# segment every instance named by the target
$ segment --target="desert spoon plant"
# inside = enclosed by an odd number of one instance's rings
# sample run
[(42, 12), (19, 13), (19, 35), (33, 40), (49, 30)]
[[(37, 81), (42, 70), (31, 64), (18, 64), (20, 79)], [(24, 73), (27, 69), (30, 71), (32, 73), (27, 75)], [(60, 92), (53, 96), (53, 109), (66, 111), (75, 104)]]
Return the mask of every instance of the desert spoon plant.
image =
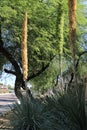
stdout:
[(24, 16), (23, 25), (22, 38), (21, 52), (22, 60), (22, 66), (23, 74), (23, 78), (25, 83), (26, 93), (28, 93), (32, 98), (32, 95), (28, 87), (27, 88), (27, 84), (26, 81), (27, 83), (28, 69), (28, 62), (27, 49), (27, 12), (25, 12)]
[(22, 38), (21, 52), (22, 56), (22, 62), (23, 76), (24, 80), (26, 80), (28, 75), (28, 62), (27, 49), (27, 12), (25, 12), (23, 24)]

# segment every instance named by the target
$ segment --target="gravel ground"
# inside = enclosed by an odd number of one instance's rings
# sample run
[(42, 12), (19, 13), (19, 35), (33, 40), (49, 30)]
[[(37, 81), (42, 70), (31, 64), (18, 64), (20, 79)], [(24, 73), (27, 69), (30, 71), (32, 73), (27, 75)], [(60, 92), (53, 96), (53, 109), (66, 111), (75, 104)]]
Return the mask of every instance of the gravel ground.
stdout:
[(5, 115), (0, 117), (0, 130), (12, 130), (12, 127), (9, 120), (9, 116), (11, 116), (11, 111), (9, 111), (9, 112), (5, 114)]
[(14, 94), (15, 93), (9, 93), (5, 94), (0, 94), (0, 130), (8, 130), (6, 129), (10, 130), (13, 128), (11, 126), (8, 118), (11, 113), (12, 104), (16, 101), (17, 101), (17, 99)]

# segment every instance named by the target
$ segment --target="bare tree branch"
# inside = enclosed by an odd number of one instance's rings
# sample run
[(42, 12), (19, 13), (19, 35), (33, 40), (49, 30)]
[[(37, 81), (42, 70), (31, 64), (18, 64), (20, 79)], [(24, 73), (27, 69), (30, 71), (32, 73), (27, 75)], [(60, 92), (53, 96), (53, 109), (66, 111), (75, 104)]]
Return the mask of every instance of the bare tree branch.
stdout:
[[(16, 74), (18, 73), (21, 74), (21, 71), (19, 66), (16, 61), (12, 56), (2, 45), (3, 42), (0, 40), (0, 51), (11, 63), (14, 67)], [(1, 42), (2, 42), (2, 43), (1, 44)]]
[(27, 81), (31, 80), (31, 79), (36, 77), (43, 73), (49, 66), (50, 64), (49, 62), (48, 64), (36, 73), (29, 76), (28, 75)]
[(49, 63), (41, 68), (38, 72), (29, 76), (28, 75), (27, 81), (28, 81), (38, 76), (44, 72), (50, 65), (50, 63), (54, 58), (56, 56), (52, 56), (54, 57), (51, 57)]
[(12, 74), (16, 76), (16, 72), (11, 70), (4, 69), (5, 72), (9, 74)]
[(87, 51), (84, 51), (79, 54), (79, 58), (77, 59), (76, 68), (77, 70), (78, 67), (81, 56), (87, 53)]
[[(77, 71), (79, 63), (81, 56), (87, 53), (87, 51), (84, 51), (78, 54), (80, 55), (78, 55), (79, 57), (77, 60), (77, 62), (75, 66), (76, 70)], [(71, 84), (74, 77), (74, 75), (75, 74), (71, 73), (71, 78), (69, 82), (69, 86)]]
[(1, 34), (2, 33), (1, 30), (1, 22), (0, 25), (0, 53), (2, 53), (11, 63), (14, 67), (16, 74), (18, 73), (21, 74), (21, 71), (19, 66), (17, 62), (8, 51), (9, 50), (6, 50), (3, 46), (4, 43), (3, 42)]

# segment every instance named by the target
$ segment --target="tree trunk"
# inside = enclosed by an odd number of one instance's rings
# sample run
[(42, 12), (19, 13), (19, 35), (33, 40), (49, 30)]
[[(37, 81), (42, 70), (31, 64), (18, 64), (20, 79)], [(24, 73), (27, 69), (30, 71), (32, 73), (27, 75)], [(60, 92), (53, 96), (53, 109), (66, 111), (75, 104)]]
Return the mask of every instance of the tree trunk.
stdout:
[(22, 98), (22, 94), (21, 89), (22, 81), (21, 81), (16, 77), (14, 90), (15, 94), (16, 95), (18, 99)]
[(30, 90), (27, 86), (27, 84), (25, 80), (23, 79), (23, 75), (22, 74), (18, 76), (16, 76), (16, 77), (14, 90), (15, 92), (15, 94), (17, 97), (19, 99), (23, 97), (23, 94), (21, 89), (25, 90), (25, 95), (28, 95), (31, 99), (32, 97), (32, 95)]

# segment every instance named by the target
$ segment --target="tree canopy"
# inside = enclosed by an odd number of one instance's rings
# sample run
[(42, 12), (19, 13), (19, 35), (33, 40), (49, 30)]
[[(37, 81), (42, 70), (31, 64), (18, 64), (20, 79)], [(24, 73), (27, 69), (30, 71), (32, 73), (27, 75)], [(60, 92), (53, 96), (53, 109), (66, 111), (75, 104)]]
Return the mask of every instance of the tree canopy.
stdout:
[[(63, 74), (66, 70), (66, 73), (70, 67), (72, 62), (69, 41), (68, 14), (68, 8), (67, 1), (65, 0), (64, 1), (62, 5), (61, 0), (25, 0), (25, 1), (21, 0), (2, 0), (0, 4), (0, 60), (2, 64), (0, 64), (0, 70), (4, 64), (9, 63), (8, 61), (10, 61), (11, 65), (12, 65), (10, 70), (5, 69), (4, 68), (5, 72), (16, 75), (19, 79), (15, 81), (19, 81), (22, 82), (20, 86), (23, 86), (22, 77), (23, 79), (22, 70), (21, 48), (22, 36), (22, 26), (24, 14), (25, 11), (27, 11), (28, 17), (28, 38), (27, 42), (28, 50), (28, 60), (29, 64), (28, 69), (28, 76), (27, 81), (31, 80), (31, 83), (38, 88), (40, 88), (39, 86), (43, 86), (41, 88), (47, 88), (52, 86), (53, 82), (56, 78), (56, 77), (59, 73), (58, 61), (59, 59), (59, 53), (58, 48), (60, 51), (62, 48), (63, 55), (62, 59), (65, 59), (61, 62), (64, 62), (63, 66)], [(86, 49), (86, 43), (83, 38), (86, 30), (84, 30), (84, 28), (87, 23), (86, 19), (83, 13), (83, 5), (78, 2), (77, 15), (77, 22), (76, 43), (76, 58), (77, 62), (81, 56), (81, 61), (80, 61), (82, 64), (82, 59), (85, 63), (86, 59), (86, 55), (82, 56), (81, 54), (85, 51), (84, 55), (85, 54), (87, 50)], [(60, 31), (58, 26), (61, 26), (59, 22), (61, 15), (60, 5), (63, 7), (64, 17), (63, 37), (64, 37), (63, 46), (63, 50), (60, 43), (60, 49), (59, 49), (59, 45), (60, 41), (58, 41), (58, 37), (61, 35), (61, 31)], [(66, 63), (68, 63), (68, 66), (64, 65)], [(35, 77), (38, 76), (40, 77)]]

